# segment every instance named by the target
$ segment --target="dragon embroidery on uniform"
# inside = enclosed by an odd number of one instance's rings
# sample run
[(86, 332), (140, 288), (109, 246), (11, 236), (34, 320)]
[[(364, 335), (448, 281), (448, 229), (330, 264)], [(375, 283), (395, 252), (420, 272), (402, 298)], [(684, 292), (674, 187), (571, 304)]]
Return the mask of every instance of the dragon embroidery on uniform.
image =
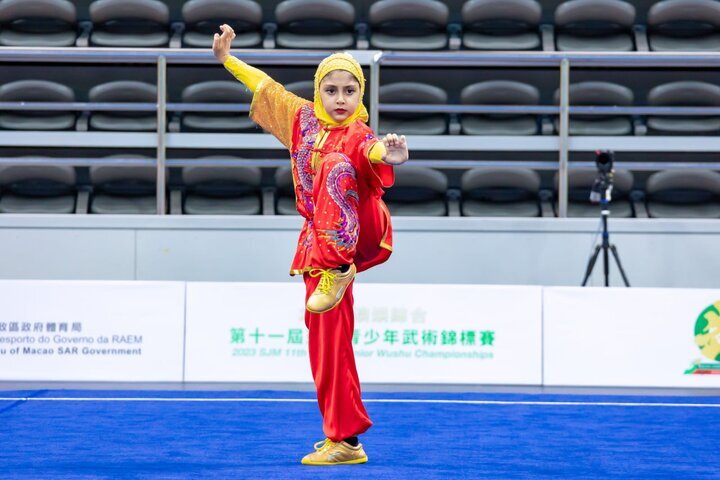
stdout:
[(326, 186), (328, 192), (332, 199), (340, 208), (340, 217), (336, 224), (336, 230), (324, 230), (324, 236), (334, 242), (341, 249), (350, 250), (356, 247), (359, 233), (357, 211), (350, 203), (350, 198), (359, 203), (359, 197), (357, 192), (352, 190), (345, 191), (341, 183), (343, 179), (349, 177), (356, 181), (356, 172), (345, 156), (346, 161), (337, 163), (328, 174)]
[(296, 152), (292, 155), (293, 159), (293, 165), (298, 182), (299, 190), (296, 194), (300, 196), (307, 212), (308, 218), (312, 218), (314, 210), (314, 205), (312, 200), (313, 184), (313, 179), (311, 167), (311, 159), (314, 146), (319, 128), (319, 123), (317, 118), (311, 105), (305, 105), (300, 109), (299, 122), (301, 138)]

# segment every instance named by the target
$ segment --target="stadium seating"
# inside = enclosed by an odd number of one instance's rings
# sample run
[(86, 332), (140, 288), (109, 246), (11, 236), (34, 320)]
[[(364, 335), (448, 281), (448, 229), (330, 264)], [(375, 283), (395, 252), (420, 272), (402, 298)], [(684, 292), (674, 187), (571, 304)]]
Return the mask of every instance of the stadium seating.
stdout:
[[(555, 50), (564, 51), (628, 51), (649, 49), (655, 51), (720, 51), (720, 2), (716, 0), (663, 0), (651, 5), (643, 17), (637, 11), (643, 3), (620, 0), (569, 0), (559, 3), (547, 0), (471, 0), (447, 3), (436, 0), (381, 0), (370, 2), (339, 0), (288, 0), (264, 3), (250, 0), (93, 0), (86, 9), (67, 0), (1, 0), (0, 5), (0, 46), (86, 46), (159, 48), (166, 47), (209, 48), (220, 23), (229, 23), (235, 30), (234, 48), (340, 49), (365, 48), (432, 51), (462, 48), (483, 51)], [(546, 11), (555, 8), (550, 19)]]
[[(97, 85), (89, 90), (89, 102), (106, 103), (157, 103), (157, 86), (145, 82), (120, 80)], [(126, 131), (155, 131), (157, 127), (157, 116), (156, 112), (130, 111), (103, 111), (90, 113), (89, 126), (91, 130)]]
[(371, 5), (369, 11), (369, 19), (371, 35), (370, 44), (371, 48), (394, 50), (442, 50), (448, 46), (448, 29), (449, 8), (441, 2), (434, 0), (380, 0)]
[(631, 51), (635, 49), (632, 30), (636, 13), (635, 8), (631, 3), (620, 0), (569, 0), (559, 5), (555, 11), (554, 22), (556, 33), (556, 46), (558, 51), (605, 51), (614, 52)]
[[(90, 167), (89, 174), (93, 192), (90, 202), (90, 213), (99, 214), (155, 214), (157, 210), (156, 181), (157, 171), (156, 167), (135, 166), (118, 166), (98, 165)], [(123, 155), (127, 158), (146, 158), (139, 156)]]
[(405, 216), (448, 216), (448, 202), (447, 198), (448, 182), (446, 175), (437, 170), (418, 166), (406, 165), (396, 170), (394, 187), (386, 191), (384, 199), (392, 215)]
[(539, 27), (542, 9), (539, 3), (535, 0), (470, 0), (462, 6), (462, 46), (468, 49), (489, 51), (494, 50), (537, 50), (542, 48), (542, 42)]
[(190, 0), (183, 5), (182, 14), (184, 25), (184, 31), (182, 35), (182, 46), (196, 48), (211, 48), (213, 41), (213, 34), (218, 32), (218, 26), (224, 23), (228, 24), (234, 29), (236, 36), (233, 42), (233, 48), (256, 48), (262, 44), (262, 9), (257, 2), (250, 0)]
[[(200, 132), (206, 131), (235, 132), (259, 130), (257, 126), (249, 117), (247, 112), (183, 112), (181, 119), (181, 130)], [(194, 84), (185, 88), (182, 93), (182, 103), (213, 103), (224, 104), (228, 102), (250, 104), (252, 100), (252, 93), (238, 81), (207, 81)]]
[[(600, 206), (590, 202), (590, 195), (593, 184), (598, 177), (598, 171), (594, 168), (573, 168), (568, 171), (568, 217), (600, 217)], [(631, 171), (616, 168), (613, 181), (612, 200), (612, 216), (618, 218), (627, 218), (635, 216), (634, 205), (630, 198), (630, 194), (633, 188), (634, 177)], [(557, 198), (558, 177), (556, 173), (554, 180), (555, 186), (555, 215), (558, 211)]]
[(96, 0), (89, 7), (90, 16), (93, 26), (93, 30), (90, 37), (90, 44), (94, 46), (107, 47), (165, 47), (169, 45), (170, 37), (169, 10), (166, 4), (158, 0)]
[(33, 47), (41, 46), (48, 47), (69, 47), (75, 45), (77, 34), (77, 13), (75, 5), (71, 2), (66, 0), (5, 0), (0, 2), (0, 46)]
[(74, 213), (76, 204), (76, 176), (75, 169), (70, 166), (45, 166), (7, 165), (0, 167), (0, 213), (26, 214), (31, 213), (62, 214)]
[(288, 166), (277, 168), (274, 176), (275, 190), (274, 202), (275, 204), (275, 212), (280, 215), (296, 215), (297, 211), (295, 207), (295, 195), (291, 168)]
[[(385, 112), (380, 114), (378, 134), (382, 134), (394, 132), (401, 132), (405, 134), (440, 135), (446, 133), (448, 125), (448, 118), (446, 114), (424, 113)], [(447, 104), (448, 99), (447, 94), (443, 89), (435, 86), (417, 82), (398, 82), (393, 84), (381, 85), (379, 92), (380, 102), (384, 104), (409, 104), (442, 105)]]
[(285, 0), (277, 5), (275, 12), (275, 20), (277, 24), (277, 33), (274, 45), (279, 48), (326, 49), (332, 50), (353, 48), (355, 44), (354, 30), (355, 26), (355, 10), (352, 4), (341, 0)]
[[(72, 158), (77, 147), (63, 148), (69, 131), (89, 132), (103, 138), (86, 156), (100, 158), (112, 152), (101, 151), (106, 138), (116, 149), (124, 132), (157, 133), (158, 88), (153, 81), (156, 55), (167, 53), (167, 101), (171, 103), (250, 104), (251, 92), (216, 65), (205, 61), (219, 22), (231, 24), (237, 34), (233, 49), (279, 49), (281, 55), (305, 57), (292, 49), (336, 50), (369, 48), (412, 54), (424, 51), (439, 55), (437, 63), (382, 64), (379, 90), (378, 135), (393, 131), (410, 136), (413, 159), (429, 159), (436, 170), (399, 168), (398, 187), (389, 191), (388, 201), (395, 215), (453, 216), (455, 203), (465, 216), (502, 215), (516, 208), (515, 216), (535, 216), (535, 199), (522, 207), (489, 195), (517, 187), (500, 184), (486, 188), (482, 181), (531, 182), (540, 171), (543, 185), (532, 188), (535, 196), (551, 195), (557, 153), (551, 145), (560, 134), (557, 110), (540, 113), (458, 113), (451, 106), (548, 107), (559, 104), (558, 70), (529, 64), (455, 65), (446, 69), (443, 62), (464, 59), (464, 55), (491, 52), (488, 57), (536, 55), (528, 51), (593, 52), (629, 52), (629, 63), (615, 71), (571, 63), (570, 107), (720, 107), (720, 85), (710, 68), (667, 69), (660, 65), (642, 73), (632, 65), (633, 51), (680, 52), (720, 52), (720, 0), (663, 0), (655, 3), (614, 0), (474, 0), (447, 2), (432, 0), (323, 0), (258, 2), (250, 0), (99, 0), (80, 3), (63, 0), (0, 0), (0, 48), (77, 46), (134, 48), (143, 61), (121, 60), (114, 64), (103, 59), (101, 50), (80, 77), (77, 62), (13, 61), (3, 65), (0, 102), (43, 102), (140, 103), (152, 105), (143, 109), (89, 109), (78, 116), (77, 105), (62, 110), (6, 107), (0, 110), (0, 131), (46, 132), (54, 138), (45, 142)], [(713, 161), (711, 143), (692, 154), (674, 153), (663, 155), (660, 146), (675, 136), (699, 136), (701, 144), (720, 134), (720, 115), (696, 114), (570, 114), (570, 137), (609, 137), (617, 143), (656, 139), (628, 138), (646, 134), (663, 138), (648, 151), (633, 147), (619, 156), (655, 163)], [(244, 165), (171, 168), (183, 201), (174, 213), (199, 214), (203, 211), (295, 214), (293, 186), (288, 168), (280, 168), (260, 180), (250, 207), (223, 207), (226, 199), (193, 176), (222, 174), (242, 191)], [(227, 143), (222, 158), (237, 145), (252, 158), (271, 160), (260, 170), (277, 168), (277, 151), (270, 152), (265, 139), (250, 134), (262, 132), (243, 112), (183, 112), (170, 108), (169, 136), (157, 139), (167, 144), (168, 156), (185, 157), (192, 137), (209, 146), (218, 139)], [(123, 208), (103, 208), (103, 197), (131, 198), (136, 205), (124, 211), (144, 210), (154, 214), (156, 197), (138, 208), (137, 191), (103, 190), (106, 182), (88, 178), (85, 166), (77, 166), (73, 187), (76, 209), (84, 210), (78, 196), (93, 188), (92, 205), (84, 211), (106, 213)], [(312, 100), (313, 88), (309, 63), (258, 62), (297, 95)], [(626, 190), (626, 171), (618, 172), (613, 216), (642, 216), (645, 205), (631, 202), (645, 190), (645, 176), (638, 171)], [(570, 168), (570, 216), (596, 216), (598, 208), (583, 201), (592, 174)], [(383, 104), (450, 105), (442, 113), (388, 111)], [(37, 191), (20, 188), (15, 194), (1, 177), (2, 196), (14, 195), (34, 204)], [(47, 150), (24, 147), (1, 156), (47, 156)], [(192, 157), (216, 159), (218, 148), (192, 148)], [(575, 146), (604, 142), (593, 138), (570, 138), (572, 152), (585, 151)], [(156, 148), (147, 134), (142, 142), (128, 141), (128, 149)], [(659, 196), (654, 193), (645, 201), (659, 212)], [(425, 136), (437, 136), (437, 142), (425, 152), (415, 146), (435, 141)], [(365, 102), (369, 108), (373, 85), (369, 74)], [(507, 160), (507, 169), (482, 166), (490, 158), (492, 166)], [(263, 203), (261, 195), (273, 190), (275, 200)], [(490, 144), (476, 147), (483, 139), (470, 136), (495, 137)], [(512, 166), (515, 160), (528, 160), (539, 165)], [(202, 51), (177, 51), (179, 46)]]
[(720, 2), (713, 0), (664, 0), (653, 5), (649, 10), (647, 20), (649, 45), (651, 50), (665, 52), (692, 51), (702, 51), (715, 52), (720, 51)]
[(191, 166), (182, 168), (182, 188), (183, 192), (182, 207), (182, 213), (197, 215), (251, 215), (260, 214), (262, 210), (261, 197), (261, 170), (257, 167), (217, 167)]
[(679, 169), (656, 172), (647, 179), (645, 190), (645, 198), (648, 215), (652, 218), (720, 218), (720, 173), (711, 170), (689, 169)]
[[(720, 86), (706, 82), (690, 81), (679, 81), (659, 85), (651, 89), (647, 97), (648, 106), (665, 107), (720, 107)], [(660, 133), (666, 135), (673, 135), (716, 134), (720, 132), (720, 116), (681, 116), (675, 115), (671, 116), (653, 115), (648, 118), (647, 123), (649, 133)]]
[[(535, 105), (539, 103), (540, 94), (537, 88), (531, 85), (521, 82), (505, 80), (490, 80), (466, 86), (461, 92), (461, 102), (465, 105), (481, 104), (486, 105)], [(538, 133), (540, 123), (535, 115), (521, 114), (463, 114), (461, 118), (462, 133), (472, 135), (534, 135)]]
[(540, 175), (533, 170), (522, 168), (512, 168), (479, 167), (468, 170), (464, 173), (461, 180), (462, 200), (461, 210), (463, 216), (470, 216), (493, 217), (499, 216), (516, 217), (538, 217), (542, 215), (539, 193), (541, 182)]
[[(628, 107), (634, 105), (634, 93), (627, 87), (610, 82), (588, 81), (569, 85), (569, 99), (572, 106), (613, 106)], [(570, 115), (569, 129), (570, 135), (633, 135), (633, 123), (632, 118), (623, 115), (600, 114), (596, 115)], [(560, 95), (559, 88), (554, 95), (555, 104), (559, 104)], [(555, 129), (559, 132), (559, 121), (555, 119)]]
[[(0, 102), (75, 102), (75, 94), (68, 86), (55, 82), (44, 80), (18, 80), (0, 86)], [(70, 111), (18, 110), (16, 111), (0, 111), (0, 129), (13, 130), (29, 130), (33, 131), (50, 130), (70, 130), (76, 127), (76, 114)]]

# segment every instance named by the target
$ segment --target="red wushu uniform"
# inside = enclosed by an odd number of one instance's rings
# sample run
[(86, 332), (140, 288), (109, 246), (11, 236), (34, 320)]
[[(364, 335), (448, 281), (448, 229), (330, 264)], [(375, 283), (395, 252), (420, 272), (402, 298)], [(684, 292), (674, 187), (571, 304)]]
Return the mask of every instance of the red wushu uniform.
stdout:
[[(383, 189), (391, 186), (394, 180), (392, 166), (370, 161), (370, 149), (379, 141), (368, 126), (359, 120), (344, 126), (327, 126), (316, 117), (313, 103), (296, 96), (268, 77), (261, 82), (254, 95), (250, 118), (278, 138), (290, 151), (297, 211), (305, 218), (290, 271), (291, 275), (303, 274), (306, 287), (306, 301), (315, 289), (320, 279), (309, 275), (311, 269), (334, 269), (341, 265), (354, 263), (359, 272), (386, 261), (392, 250), (390, 214), (382, 200)], [(309, 346), (311, 367), (317, 391), (325, 435), (335, 442), (365, 432), (372, 424), (363, 405), (352, 347), (354, 324), (352, 282), (340, 303), (330, 311), (320, 314), (305, 311), (305, 321), (309, 331)]]

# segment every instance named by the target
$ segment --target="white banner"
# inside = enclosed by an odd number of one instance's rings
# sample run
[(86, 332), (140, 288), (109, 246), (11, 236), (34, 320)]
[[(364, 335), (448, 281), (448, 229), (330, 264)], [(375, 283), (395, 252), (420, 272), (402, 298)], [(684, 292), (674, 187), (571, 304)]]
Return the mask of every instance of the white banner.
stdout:
[[(539, 385), (541, 381), (541, 287), (438, 285), (355, 284), (355, 334), (353, 340), (360, 377), (362, 382), (423, 383), (467, 383)], [(285, 284), (237, 283), (188, 283), (187, 295), (186, 381), (303, 382), (311, 382), (307, 346), (307, 331), (304, 324), (304, 284), (298, 282)]]
[(189, 382), (312, 382), (309, 365), (307, 345), (308, 339), (303, 317), (304, 286), (300, 283), (187, 283), (185, 380)]
[(184, 284), (180, 282), (42, 281), (0, 281), (0, 380), (36, 381), (182, 381), (183, 330), (184, 312)]
[(706, 290), (622, 288), (558, 288), (544, 288), (544, 381), (546, 385), (649, 387), (720, 387), (720, 290)]
[[(446, 383), (537, 385), (544, 383), (551, 386), (720, 387), (720, 290), (589, 288), (443, 285), (357, 284), (355, 288), (355, 334), (353, 340), (361, 381), (375, 383)], [(185, 381), (272, 382), (311, 382), (303, 304), (304, 286), (300, 281), (293, 283), (187, 283), (170, 282), (0, 281), (0, 381), (182, 381), (185, 357)], [(183, 353), (184, 327), (187, 334)]]
[(357, 286), (356, 301), (356, 333), (358, 337), (355, 348), (360, 376), (363, 381), (387, 383), (448, 383), (541, 385), (541, 287), (455, 285), (419, 285), (370, 284)]

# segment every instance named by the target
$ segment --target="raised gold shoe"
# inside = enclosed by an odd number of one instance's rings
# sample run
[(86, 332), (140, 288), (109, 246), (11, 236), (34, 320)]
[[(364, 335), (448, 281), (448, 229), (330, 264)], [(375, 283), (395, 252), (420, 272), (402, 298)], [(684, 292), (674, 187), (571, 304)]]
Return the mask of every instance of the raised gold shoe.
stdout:
[(307, 310), (313, 313), (323, 313), (328, 311), (335, 307), (342, 299), (349, 285), (353, 279), (357, 271), (355, 265), (351, 264), (348, 270), (343, 273), (338, 269), (314, 269), (309, 272), (310, 276), (315, 277), (321, 277), (319, 282), (315, 290), (308, 299), (306, 306)]
[(358, 464), (366, 463), (369, 459), (363, 449), (362, 444), (358, 444), (358, 446), (354, 447), (344, 441), (334, 442), (327, 438), (323, 441), (319, 442), (314, 445), (316, 451), (305, 456), (301, 462), (304, 465), (324, 466)]

